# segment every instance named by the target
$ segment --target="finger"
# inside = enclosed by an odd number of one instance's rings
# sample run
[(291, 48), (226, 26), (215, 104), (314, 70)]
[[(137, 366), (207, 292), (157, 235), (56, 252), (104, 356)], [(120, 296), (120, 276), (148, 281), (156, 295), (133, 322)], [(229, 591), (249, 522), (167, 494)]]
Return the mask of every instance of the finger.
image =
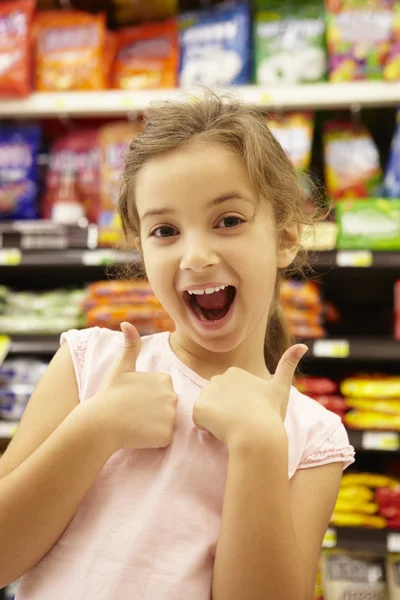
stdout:
[(273, 377), (274, 382), (280, 386), (290, 389), (295, 372), (300, 361), (308, 350), (307, 346), (303, 344), (299, 344), (293, 346), (286, 351), (281, 358), (278, 365), (274, 376)]
[(124, 336), (124, 347), (116, 367), (116, 371), (121, 373), (126, 372), (132, 372), (136, 371), (136, 364), (141, 348), (141, 338), (136, 328), (131, 323), (123, 322), (120, 326)]

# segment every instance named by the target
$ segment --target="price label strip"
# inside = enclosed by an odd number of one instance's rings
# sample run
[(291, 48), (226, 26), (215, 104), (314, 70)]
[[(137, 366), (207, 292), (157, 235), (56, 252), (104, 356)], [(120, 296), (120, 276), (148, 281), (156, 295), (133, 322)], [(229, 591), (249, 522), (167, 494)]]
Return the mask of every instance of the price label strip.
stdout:
[(371, 267), (373, 263), (373, 255), (371, 251), (365, 250), (367, 251), (337, 251), (336, 261), (338, 267)]
[(400, 551), (400, 534), (398, 533), (389, 533), (387, 536), (387, 551), (390, 553), (399, 553)]
[(323, 548), (327, 549), (334, 548), (336, 547), (337, 543), (337, 535), (336, 530), (332, 528), (328, 528), (325, 534), (323, 541)]
[(400, 449), (400, 435), (396, 432), (378, 432), (368, 431), (363, 433), (362, 440), (362, 448), (365, 450), (373, 450), (392, 451), (396, 451)]
[(14, 436), (18, 426), (18, 423), (14, 422), (0, 422), (0, 439), (10, 439)]
[(343, 359), (347, 358), (350, 354), (350, 345), (348, 340), (316, 340), (313, 345), (313, 353), (315, 357), (330, 358), (339, 358)]

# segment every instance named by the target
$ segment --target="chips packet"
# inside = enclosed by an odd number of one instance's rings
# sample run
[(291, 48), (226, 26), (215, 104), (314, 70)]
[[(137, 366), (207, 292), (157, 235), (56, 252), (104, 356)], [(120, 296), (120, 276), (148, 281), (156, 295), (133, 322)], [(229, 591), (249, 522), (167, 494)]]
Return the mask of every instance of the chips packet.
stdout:
[(32, 18), (35, 7), (35, 0), (22, 0), (13, 2), (0, 2), (0, 96), (25, 96), (29, 94), (31, 90), (30, 30)]
[(105, 16), (101, 14), (94, 14), (77, 11), (58, 10), (41, 12), (36, 15), (33, 25), (33, 35), (35, 50), (35, 88), (39, 91), (96, 90), (104, 89), (106, 85), (107, 66), (104, 59), (105, 37)]

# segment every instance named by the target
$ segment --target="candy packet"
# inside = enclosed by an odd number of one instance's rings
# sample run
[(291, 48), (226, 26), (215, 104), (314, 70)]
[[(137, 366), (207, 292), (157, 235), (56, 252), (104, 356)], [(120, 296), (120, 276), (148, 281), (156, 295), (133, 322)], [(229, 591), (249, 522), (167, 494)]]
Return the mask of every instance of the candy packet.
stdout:
[(376, 0), (369, 2), (362, 0), (325, 0), (327, 12), (327, 39), (329, 54), (329, 76), (331, 81), (336, 82), (376, 79), (382, 79), (386, 70), (386, 78), (393, 78), (393, 71), (397, 70), (393, 55), (391, 58), (393, 36), (395, 31), (395, 14), (400, 4), (395, 0)]
[(339, 230), (337, 241), (338, 248), (347, 250), (351, 249), (387, 251), (400, 250), (400, 200), (379, 199), (347, 200), (342, 200), (337, 203), (335, 212)]
[(35, 88), (40, 91), (97, 90), (104, 89), (106, 85), (107, 69), (105, 58), (105, 18), (103, 14), (94, 14), (77, 11), (58, 10), (41, 12), (36, 15), (33, 26), (33, 35), (35, 50)]
[(388, 162), (383, 185), (383, 195), (388, 198), (400, 198), (400, 111), (398, 111), (396, 120), (397, 120), (396, 130), (392, 140)]
[(179, 81), (181, 86), (205, 85), (209, 86), (238, 85), (248, 83), (251, 75), (250, 28), (250, 15), (248, 6), (245, 2), (241, 3), (230, 2), (214, 6), (212, 9), (185, 13), (179, 18), (181, 57)]
[(113, 67), (113, 87), (132, 90), (139, 89), (171, 88), (176, 87), (179, 56), (178, 39), (178, 31), (175, 19), (164, 22), (144, 24), (120, 30), (117, 34), (118, 49)]
[(289, 10), (281, 3), (275, 2), (268, 4), (268, 9), (256, 13), (254, 27), (255, 80), (258, 85), (292, 84), (321, 81), (326, 76), (327, 62), (324, 37), (325, 33), (324, 13), (322, 3), (318, 0), (307, 0), (304, 4), (292, 5)]
[(0, 219), (35, 219), (38, 215), (37, 205), (38, 177), (37, 161), (41, 138), (41, 129), (36, 125), (0, 126)]
[[(366, 552), (358, 553), (336, 549), (323, 552), (322, 566), (324, 585), (324, 600), (387, 600), (385, 557)], [(353, 520), (355, 524), (353, 525), (351, 519), (346, 519), (346, 526), (363, 526), (364, 522), (366, 527), (381, 527), (385, 520), (378, 517), (355, 515)]]
[(30, 70), (30, 30), (31, 22), (35, 6), (35, 0), (21, 0), (13, 2), (4, 2), (0, 3), (0, 96), (25, 96), (31, 91)]
[(382, 178), (382, 174), (378, 150), (367, 128), (360, 123), (332, 121), (325, 123), (323, 134), (326, 184), (328, 195), (331, 199), (348, 198), (362, 198), (373, 197), (379, 194)]
[(266, 117), (266, 123), (269, 128), (288, 155), (297, 171), (301, 173), (308, 170), (310, 166), (313, 137), (314, 123), (314, 117), (312, 112), (307, 112), (303, 113), (297, 112), (293, 112), (282, 115), (271, 114)]

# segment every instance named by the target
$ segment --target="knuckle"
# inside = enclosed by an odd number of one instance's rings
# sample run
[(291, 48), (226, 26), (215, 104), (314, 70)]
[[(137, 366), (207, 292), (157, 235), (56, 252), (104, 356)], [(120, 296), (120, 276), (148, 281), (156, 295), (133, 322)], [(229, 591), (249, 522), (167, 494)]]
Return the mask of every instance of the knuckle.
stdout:
[(295, 361), (288, 358), (285, 360), (285, 364), (291, 369), (295, 369), (297, 367), (297, 363)]

